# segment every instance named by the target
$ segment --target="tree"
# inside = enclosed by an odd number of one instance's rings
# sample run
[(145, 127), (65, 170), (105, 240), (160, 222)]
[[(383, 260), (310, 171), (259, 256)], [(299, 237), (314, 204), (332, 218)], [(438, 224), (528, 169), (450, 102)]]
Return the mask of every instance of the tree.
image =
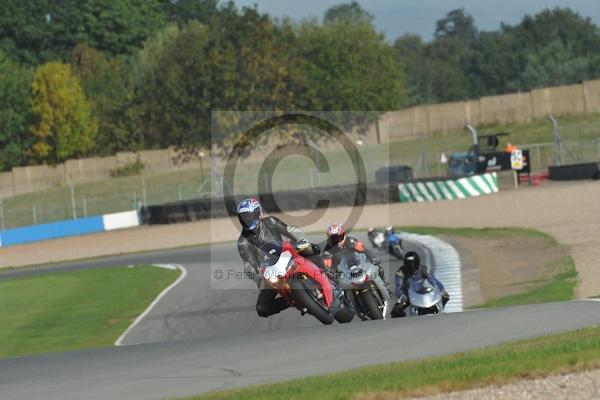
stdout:
[(0, 170), (4, 171), (25, 163), (24, 153), (30, 145), (27, 133), (31, 120), (31, 112), (28, 101), (31, 91), (32, 72), (22, 67), (8, 58), (5, 54), (0, 51)]
[(478, 33), (472, 16), (466, 13), (464, 9), (456, 9), (447, 13), (445, 17), (436, 22), (436, 28), (434, 36), (437, 38), (445, 37), (454, 38), (459, 38), (463, 40), (474, 40)]
[(170, 145), (189, 147), (208, 145), (211, 139), (211, 110), (243, 111), (282, 110), (292, 109), (296, 101), (302, 102), (303, 97), (301, 60), (299, 58), (293, 26), (285, 22), (277, 25), (266, 15), (261, 15), (255, 8), (244, 8), (241, 12), (230, 2), (206, 25), (193, 20), (179, 27), (173, 26), (168, 27), (147, 43), (139, 54), (141, 77), (136, 90), (135, 110), (140, 117), (136, 125), (144, 132), (145, 144), (150, 147), (162, 147)]
[(600, 72), (600, 56), (596, 55), (590, 56), (578, 56), (570, 46), (565, 46), (561, 41), (554, 41), (537, 53), (529, 54), (527, 58), (528, 62), (526, 67), (522, 74), (516, 79), (508, 84), (509, 88), (513, 88), (513, 90), (529, 90), (534, 88), (563, 85), (578, 82), (598, 76)]
[(145, 146), (153, 148), (164, 147), (171, 145), (181, 145), (196, 137), (199, 142), (202, 136), (205, 144), (209, 137), (209, 102), (205, 92), (210, 89), (209, 66), (205, 53), (208, 33), (204, 25), (196, 21), (192, 21), (180, 29), (176, 27), (169, 27), (147, 43), (139, 56), (139, 60), (145, 62), (139, 67), (141, 72), (137, 86), (133, 105), (137, 116), (134, 129), (143, 132)]
[(353, 2), (336, 5), (331, 7), (326, 11), (322, 22), (326, 25), (331, 25), (339, 23), (362, 24), (362, 23), (371, 24), (374, 17), (360, 6), (356, 1), (351, 1)]
[(352, 114), (356, 119), (347, 121), (348, 125), (365, 124), (364, 116), (359, 111), (373, 111), (396, 110), (402, 106), (404, 97), (401, 66), (395, 61), (393, 50), (385, 41), (383, 35), (376, 33), (369, 24), (341, 24), (322, 26), (312, 23), (305, 23), (301, 28), (299, 34), (299, 47), (302, 57), (305, 61), (305, 78), (310, 94), (312, 110), (333, 110), (356, 111)]
[(38, 67), (32, 85), (31, 107), (35, 118), (35, 122), (30, 131), (34, 140), (30, 153), (33, 161), (55, 163), (71, 158), (87, 154), (94, 146), (94, 141), (97, 130), (97, 124), (91, 114), (91, 106), (86, 98), (79, 81), (72, 71), (71, 66), (57, 62), (51, 62)]
[(199, 21), (204, 24), (209, 24), (212, 17), (214, 17), (218, 12), (219, 0), (166, 0), (164, 7), (165, 13), (169, 22), (173, 22), (181, 25), (193, 20)]
[(3, 0), (0, 10), (0, 48), (25, 63), (35, 65), (52, 60), (68, 61), (72, 49), (79, 43), (85, 43), (92, 47), (110, 54), (130, 54), (136, 49), (162, 25), (164, 21), (162, 0), (67, 0), (63, 1), (43, 0)]
[(92, 106), (94, 118), (98, 121), (98, 132), (96, 140), (96, 148), (97, 154), (106, 155), (114, 154), (118, 151), (131, 151), (139, 149), (143, 142), (143, 137), (128, 127), (126, 122), (128, 118), (127, 110), (133, 96), (132, 81), (129, 66), (123, 58), (110, 58), (104, 53), (81, 43), (74, 49), (72, 61), (74, 72), (81, 82), (85, 93)]

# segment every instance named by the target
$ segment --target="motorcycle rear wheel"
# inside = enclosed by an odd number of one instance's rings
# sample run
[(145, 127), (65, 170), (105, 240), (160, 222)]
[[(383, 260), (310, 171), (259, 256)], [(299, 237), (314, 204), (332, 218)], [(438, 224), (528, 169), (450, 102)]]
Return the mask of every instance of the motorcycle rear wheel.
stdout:
[(334, 317), (330, 311), (326, 309), (324, 304), (322, 305), (320, 300), (313, 296), (313, 292), (317, 285), (309, 279), (297, 279), (292, 284), (292, 296), (294, 297), (296, 304), (300, 307), (305, 307), (311, 315), (312, 315), (325, 325), (329, 325), (333, 323)]

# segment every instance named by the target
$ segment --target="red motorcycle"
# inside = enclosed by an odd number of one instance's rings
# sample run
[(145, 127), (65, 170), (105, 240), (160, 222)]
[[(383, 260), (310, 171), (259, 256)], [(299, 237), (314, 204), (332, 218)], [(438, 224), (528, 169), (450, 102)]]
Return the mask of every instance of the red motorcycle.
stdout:
[(261, 275), (266, 286), (276, 290), (281, 297), (287, 300), (289, 304), (295, 307), (303, 313), (311, 314), (324, 324), (332, 324), (334, 319), (341, 323), (350, 322), (354, 316), (354, 312), (344, 296), (336, 295), (339, 291), (335, 290), (332, 282), (322, 269), (318, 267), (312, 262), (301, 256), (293, 245), (287, 241), (267, 243), (260, 248), (261, 266)]

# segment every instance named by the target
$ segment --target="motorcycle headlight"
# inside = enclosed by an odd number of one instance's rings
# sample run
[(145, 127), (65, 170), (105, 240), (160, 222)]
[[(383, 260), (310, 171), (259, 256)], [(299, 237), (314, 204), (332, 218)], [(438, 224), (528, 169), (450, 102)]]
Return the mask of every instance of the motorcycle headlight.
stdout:
[(352, 269), (350, 274), (352, 278), (356, 278), (363, 274), (363, 270), (359, 268), (360, 269)]

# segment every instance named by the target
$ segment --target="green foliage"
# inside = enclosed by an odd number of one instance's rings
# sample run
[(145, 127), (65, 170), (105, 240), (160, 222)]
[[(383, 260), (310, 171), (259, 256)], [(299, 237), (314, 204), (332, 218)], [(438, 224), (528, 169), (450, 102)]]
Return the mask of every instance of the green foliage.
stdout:
[(142, 266), (134, 268), (98, 268), (56, 273), (33, 277), (4, 280), (0, 283), (0, 304), (2, 308), (2, 323), (0, 327), (0, 357), (10, 357), (51, 352), (58, 352), (90, 348), (111, 346), (116, 339), (156, 296), (163, 289), (177, 277), (178, 272), (149, 266)]
[(164, 23), (164, 16), (162, 12), (162, 0), (81, 0), (77, 1), (27, 0), (3, 0), (0, 10), (0, 31), (2, 35), (0, 42), (0, 48), (15, 56), (24, 63), (37, 64), (53, 60), (68, 61), (73, 47), (79, 43), (85, 43), (94, 48), (113, 54), (131, 53), (136, 49)]
[(298, 42), (300, 54), (305, 63), (305, 79), (310, 96), (311, 110), (337, 110), (356, 111), (353, 115), (357, 119), (346, 121), (349, 125), (364, 122), (360, 119), (369, 114), (361, 115), (360, 111), (374, 111), (399, 109), (403, 105), (404, 94), (402, 83), (402, 69), (394, 59), (392, 48), (385, 43), (383, 35), (376, 33), (370, 25), (341, 23), (333, 25), (320, 26), (311, 21), (300, 26)]
[(169, 22), (174, 22), (180, 24), (184, 24), (190, 21), (195, 20), (207, 25), (211, 18), (216, 16), (218, 12), (218, 0), (180, 0), (174, 1), (166, 0), (164, 6), (164, 11)]
[(360, 24), (364, 23), (371, 24), (374, 17), (360, 6), (356, 1), (351, 1), (353, 2), (336, 5), (329, 8), (324, 14), (323, 23), (326, 25), (330, 25), (340, 23)]
[(132, 151), (140, 149), (143, 144), (143, 136), (131, 128), (127, 123), (129, 106), (133, 97), (133, 86), (130, 67), (124, 58), (109, 58), (105, 53), (92, 48), (86, 45), (80, 44), (73, 51), (72, 63), (75, 74), (79, 77), (87, 98), (91, 101), (94, 117), (98, 122), (98, 132), (96, 142), (96, 154), (103, 155), (111, 155), (119, 151)]
[(32, 85), (31, 107), (36, 120), (30, 131), (34, 139), (31, 151), (32, 160), (44, 162), (55, 163), (71, 158), (87, 154), (94, 146), (94, 141), (97, 130), (97, 122), (93, 119), (90, 105), (86, 98), (79, 81), (69, 65), (56, 62), (50, 62), (37, 69)]
[(142, 172), (145, 167), (138, 156), (135, 161), (126, 164), (110, 172), (111, 177), (122, 177), (138, 175)]
[(155, 148), (182, 144), (192, 140), (202, 143), (208, 142), (210, 132), (208, 122), (210, 104), (206, 94), (211, 86), (209, 62), (205, 55), (208, 32), (205, 26), (198, 22), (193, 21), (180, 29), (176, 27), (168, 27), (147, 43), (139, 56), (140, 61), (139, 72), (134, 101), (135, 119), (133, 129), (144, 133), (145, 146)]
[(525, 68), (518, 80), (508, 83), (508, 87), (518, 90), (522, 88), (530, 89), (551, 86), (561, 85), (575, 83), (591, 79), (600, 75), (600, 56), (596, 54), (588, 55), (578, 55), (571, 45), (565, 45), (561, 41), (557, 40), (550, 43), (536, 53), (532, 53), (527, 56), (527, 63)]
[(584, 18), (569, 9), (556, 8), (543, 11), (537, 15), (524, 17), (520, 23), (514, 26), (502, 25), (501, 30), (490, 32), (479, 32), (476, 28), (472, 17), (461, 10), (454, 10), (438, 21), (435, 37), (430, 43), (424, 43), (414, 36), (406, 35), (395, 40), (396, 59), (404, 66), (407, 91), (407, 103), (411, 105), (478, 98), (483, 96), (528, 90), (538, 87), (578, 83), (584, 80), (600, 77), (600, 68), (597, 63), (600, 50), (600, 30), (588, 18)]
[(28, 69), (22, 67), (6, 57), (4, 53), (0, 51), (0, 170), (5, 171), (14, 166), (23, 165), (25, 161), (24, 153), (30, 146), (30, 141), (27, 133), (32, 117), (28, 101), (31, 91), (32, 72)]

